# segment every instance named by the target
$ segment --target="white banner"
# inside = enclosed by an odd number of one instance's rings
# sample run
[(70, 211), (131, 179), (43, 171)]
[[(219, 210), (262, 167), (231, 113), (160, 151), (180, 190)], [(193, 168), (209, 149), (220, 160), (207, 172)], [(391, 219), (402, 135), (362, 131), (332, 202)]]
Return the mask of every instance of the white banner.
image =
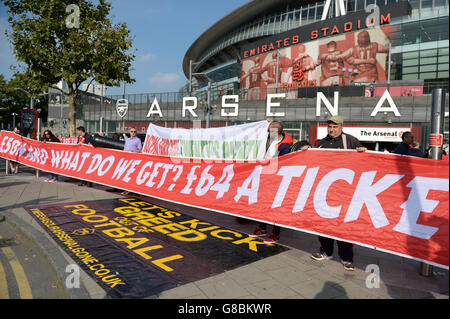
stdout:
[[(412, 132), (410, 127), (348, 127), (344, 127), (343, 131), (348, 134), (352, 135), (357, 138), (361, 141), (372, 142), (400, 142), (402, 141), (401, 137), (403, 133), (407, 131)], [(327, 136), (327, 126), (317, 126), (317, 139), (321, 139)]]
[(161, 156), (165, 156), (208, 159), (219, 160), (263, 160), (265, 155), (269, 123), (265, 120), (263, 121), (224, 127), (201, 129), (166, 128), (152, 124), (149, 125), (143, 148), (143, 153)]

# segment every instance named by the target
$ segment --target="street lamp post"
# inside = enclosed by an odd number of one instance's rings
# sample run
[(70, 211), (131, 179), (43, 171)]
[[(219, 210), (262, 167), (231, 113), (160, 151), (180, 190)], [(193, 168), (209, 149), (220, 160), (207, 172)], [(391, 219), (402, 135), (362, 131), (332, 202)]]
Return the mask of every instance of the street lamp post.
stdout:
[(203, 82), (208, 83), (207, 92), (207, 102), (206, 113), (207, 111), (206, 124), (207, 128), (209, 128), (211, 105), (212, 83), (214, 82), (204, 73), (193, 73), (192, 76), (195, 77), (198, 83), (202, 83)]
[[(29, 92), (21, 88), (16, 88), (14, 89), (30, 96), (30, 108), (33, 109), (34, 107), (34, 99), (33, 95)], [(38, 94), (38, 96), (44, 96), (50, 94), (47, 92), (43, 93)]]
[(19, 115), (16, 113), (12, 113), (13, 119), (13, 128), (17, 125), (15, 124), (16, 122), (15, 117)]
[(198, 62), (194, 62), (193, 60), (189, 60), (189, 96), (193, 95), (192, 94), (192, 79), (193, 75), (195, 77), (193, 73), (193, 67), (194, 67), (200, 63)]

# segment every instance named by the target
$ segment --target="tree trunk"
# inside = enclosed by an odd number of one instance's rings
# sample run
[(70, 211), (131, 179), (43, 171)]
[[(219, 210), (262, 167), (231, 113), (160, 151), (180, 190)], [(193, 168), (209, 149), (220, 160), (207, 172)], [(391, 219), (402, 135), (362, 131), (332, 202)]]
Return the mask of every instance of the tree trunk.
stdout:
[(73, 92), (69, 92), (69, 96), (68, 101), (69, 107), (68, 120), (70, 124), (70, 135), (71, 137), (75, 137), (76, 135), (76, 118), (75, 99), (75, 93)]

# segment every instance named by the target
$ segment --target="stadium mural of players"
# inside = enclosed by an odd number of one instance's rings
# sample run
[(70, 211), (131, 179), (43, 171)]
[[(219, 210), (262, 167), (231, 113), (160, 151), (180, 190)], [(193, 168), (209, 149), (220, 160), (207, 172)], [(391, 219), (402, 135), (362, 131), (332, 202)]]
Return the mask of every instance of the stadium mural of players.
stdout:
[[(390, 26), (379, 27), (317, 40), (252, 57), (242, 61), (241, 78), (241, 85), (248, 99), (265, 99), (268, 93), (287, 92), (287, 98), (297, 98), (298, 87), (329, 86), (336, 86), (352, 85), (356, 83), (370, 83), (387, 80), (389, 46), (390, 38)], [(278, 91), (276, 76), (278, 61)]]

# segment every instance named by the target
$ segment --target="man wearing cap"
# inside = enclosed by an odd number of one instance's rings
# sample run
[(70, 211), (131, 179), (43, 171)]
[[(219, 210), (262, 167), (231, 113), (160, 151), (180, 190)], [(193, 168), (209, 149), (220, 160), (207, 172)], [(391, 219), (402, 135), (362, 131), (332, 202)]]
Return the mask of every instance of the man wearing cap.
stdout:
[[(327, 136), (318, 142), (317, 148), (344, 149), (355, 149), (359, 152), (365, 152), (368, 148), (363, 147), (357, 138), (349, 134), (343, 133), (343, 118), (340, 116), (333, 116), (326, 122), (328, 123)], [(341, 241), (337, 241), (338, 253), (342, 261), (345, 270), (354, 270), (353, 259), (353, 244)], [(312, 254), (311, 258), (317, 261), (327, 260), (332, 258), (334, 246), (334, 239), (319, 236), (319, 240), (321, 245), (319, 252)], [(304, 146), (301, 150), (307, 150), (309, 146)]]
[(318, 142), (317, 148), (326, 148), (349, 149), (355, 149), (360, 152), (363, 152), (367, 150), (367, 148), (363, 147), (360, 142), (357, 138), (349, 134), (343, 133), (343, 127), (344, 121), (341, 116), (333, 116), (327, 121), (328, 125), (327, 131), (328, 135)]

